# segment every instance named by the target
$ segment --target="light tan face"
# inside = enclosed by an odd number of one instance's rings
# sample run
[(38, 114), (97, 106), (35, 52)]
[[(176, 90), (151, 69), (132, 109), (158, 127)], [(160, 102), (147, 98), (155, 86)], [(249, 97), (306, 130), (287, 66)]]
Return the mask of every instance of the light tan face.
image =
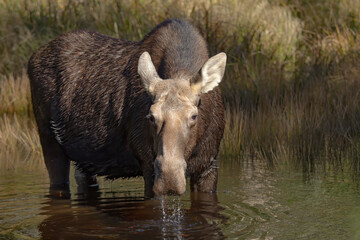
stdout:
[(162, 195), (170, 193), (180, 195), (184, 193), (186, 188), (186, 162), (184, 156), (185, 149), (191, 137), (195, 136), (198, 117), (198, 107), (200, 95), (209, 91), (216, 87), (221, 80), (224, 72), (226, 61), (226, 55), (221, 53), (211, 58), (204, 64), (201, 74), (201, 78), (194, 82), (188, 79), (172, 79), (162, 80), (158, 75), (148, 53), (144, 52), (139, 59), (138, 72), (142, 79), (146, 89), (153, 99), (153, 103), (150, 108), (147, 118), (150, 123), (152, 135), (154, 140), (154, 150), (157, 155), (154, 162), (155, 176), (154, 186), (153, 188), (155, 195)]
[(179, 79), (181, 80), (171, 80), (161, 81), (154, 87), (153, 96), (154, 100), (147, 117), (159, 134), (162, 127), (169, 127), (163, 124), (171, 122), (173, 126), (182, 131), (185, 136), (192, 127), (196, 125), (197, 121), (198, 109), (197, 107), (200, 99), (200, 94), (192, 89), (189, 81)]
[(199, 99), (199, 95), (191, 90), (189, 81), (178, 80), (166, 80), (158, 83), (154, 90), (155, 97), (154, 104), (151, 106), (148, 117), (147, 117), (151, 124), (154, 141), (154, 149), (157, 154), (155, 161), (155, 177), (154, 192), (158, 195), (170, 193), (181, 194), (185, 191), (186, 184), (185, 180), (186, 164), (184, 157), (184, 151), (191, 135), (194, 130), (197, 123), (197, 119), (198, 111), (197, 106)]

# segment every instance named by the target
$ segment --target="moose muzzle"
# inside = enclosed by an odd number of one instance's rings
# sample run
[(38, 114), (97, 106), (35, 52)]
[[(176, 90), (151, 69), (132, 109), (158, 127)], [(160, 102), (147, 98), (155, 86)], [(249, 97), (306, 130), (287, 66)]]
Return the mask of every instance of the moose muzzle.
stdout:
[(186, 188), (186, 163), (184, 159), (173, 159), (167, 161), (162, 157), (158, 157), (155, 161), (154, 165), (155, 169), (155, 180), (153, 190), (156, 196), (165, 195), (181, 195), (185, 192)]

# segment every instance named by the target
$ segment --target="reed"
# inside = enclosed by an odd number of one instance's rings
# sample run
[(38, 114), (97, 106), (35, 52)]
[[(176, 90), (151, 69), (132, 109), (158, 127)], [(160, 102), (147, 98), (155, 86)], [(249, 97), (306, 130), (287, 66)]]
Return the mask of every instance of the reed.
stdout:
[(33, 0), (35, 1), (21, 0), (10, 1), (0, 0), (0, 35), (3, 41), (0, 42), (0, 73), (18, 73), (24, 68), (29, 57), (39, 46), (62, 33), (76, 29), (86, 29), (99, 31), (112, 36), (130, 40), (139, 40), (158, 23), (168, 18), (186, 18), (200, 29), (208, 42), (212, 53), (226, 49), (230, 56), (236, 59), (240, 56), (239, 45), (246, 43), (243, 47), (274, 55), (279, 62), (288, 64), (288, 59), (293, 58), (297, 44), (301, 37), (301, 22), (296, 18), (292, 17), (290, 10), (286, 7), (272, 5), (266, 0), (256, 0), (236, 1), (230, 0), (208, 1), (203, 0), (197, 1), (184, 0), (180, 1), (155, 1), (147, 0), (117, 1), (113, 0), (107, 1), (91, 0), (87, 1)]
[(32, 119), (23, 116), (19, 117), (17, 115), (11, 116), (5, 115), (0, 116), (0, 167), (3, 169), (14, 169), (17, 167), (22, 167), (26, 166), (32, 168), (35, 166), (43, 165), (42, 160), (41, 147), (35, 123)]
[(26, 117), (32, 116), (32, 111), (30, 91), (30, 87), (28, 78), (24, 69), (18, 77), (16, 77), (12, 74), (6, 76), (0, 77), (0, 116), (5, 114), (10, 115), (15, 115), (13, 114), (24, 116), (28, 116)]

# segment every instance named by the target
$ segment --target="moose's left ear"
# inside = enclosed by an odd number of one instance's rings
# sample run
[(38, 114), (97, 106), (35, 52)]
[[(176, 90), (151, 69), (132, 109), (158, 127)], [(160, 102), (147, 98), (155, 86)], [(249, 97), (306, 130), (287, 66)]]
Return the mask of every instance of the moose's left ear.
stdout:
[(225, 71), (226, 61), (227, 57), (225, 53), (222, 52), (210, 58), (203, 66), (201, 70), (201, 81), (196, 82), (191, 84), (193, 89), (201, 93), (206, 93), (214, 89), (219, 84), (223, 77)]

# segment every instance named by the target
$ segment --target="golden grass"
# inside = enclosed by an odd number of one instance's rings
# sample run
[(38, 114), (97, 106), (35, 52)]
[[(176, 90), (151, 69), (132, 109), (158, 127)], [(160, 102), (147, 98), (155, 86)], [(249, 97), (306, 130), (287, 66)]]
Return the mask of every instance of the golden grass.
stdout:
[(242, 115), (239, 109), (233, 111), (228, 105), (225, 112), (225, 118), (226, 124), (225, 126), (223, 139), (221, 143), (220, 150), (219, 154), (223, 157), (226, 157), (230, 159), (236, 159), (240, 157), (243, 152), (242, 150), (243, 146), (243, 129), (244, 127)]
[(36, 125), (32, 116), (30, 89), (28, 77), (23, 69), (21, 76), (15, 77), (12, 75), (0, 79), (0, 164), (1, 168), (10, 169), (15, 168), (20, 165), (27, 165), (31, 166), (40, 164), (39, 163), (38, 159), (42, 159), (41, 148), (37, 131)]
[(21, 167), (25, 166), (33, 168), (31, 167), (42, 165), (42, 159), (41, 148), (36, 126), (34, 121), (27, 117), (18, 117), (17, 115), (11, 116), (5, 114), (0, 117), (0, 167), (3, 169), (14, 169), (17, 167)]
[(24, 115), (28, 116), (32, 115), (31, 99), (30, 92), (30, 87), (28, 78), (24, 69), (19, 77), (15, 77), (12, 74), (8, 76), (0, 78), (0, 116), (4, 114), (11, 115), (15, 114), (20, 115)]
[[(200, 29), (210, 45), (210, 49), (215, 51), (228, 49), (232, 46), (242, 44), (246, 40), (249, 45), (245, 47), (272, 56), (274, 60), (291, 67), (294, 71), (294, 60), (297, 44), (301, 40), (302, 24), (300, 20), (292, 16), (289, 7), (271, 4), (266, 0), (252, 0), (240, 1), (228, 0), (206, 1), (192, 1), (188, 0), (176, 1), (145, 0), (139, 1), (80, 1), (38, 0), (34, 1), (22, 0), (14, 1), (0, 1), (0, 36), (4, 39), (0, 43), (0, 55), (3, 59), (0, 63), (0, 73), (17, 73), (25, 67), (26, 61), (34, 50), (59, 34), (75, 29), (87, 29), (96, 30), (117, 37), (132, 40), (139, 40), (155, 25), (167, 18), (184, 18), (189, 20)], [(227, 51), (232, 58), (237, 58), (237, 52)]]

